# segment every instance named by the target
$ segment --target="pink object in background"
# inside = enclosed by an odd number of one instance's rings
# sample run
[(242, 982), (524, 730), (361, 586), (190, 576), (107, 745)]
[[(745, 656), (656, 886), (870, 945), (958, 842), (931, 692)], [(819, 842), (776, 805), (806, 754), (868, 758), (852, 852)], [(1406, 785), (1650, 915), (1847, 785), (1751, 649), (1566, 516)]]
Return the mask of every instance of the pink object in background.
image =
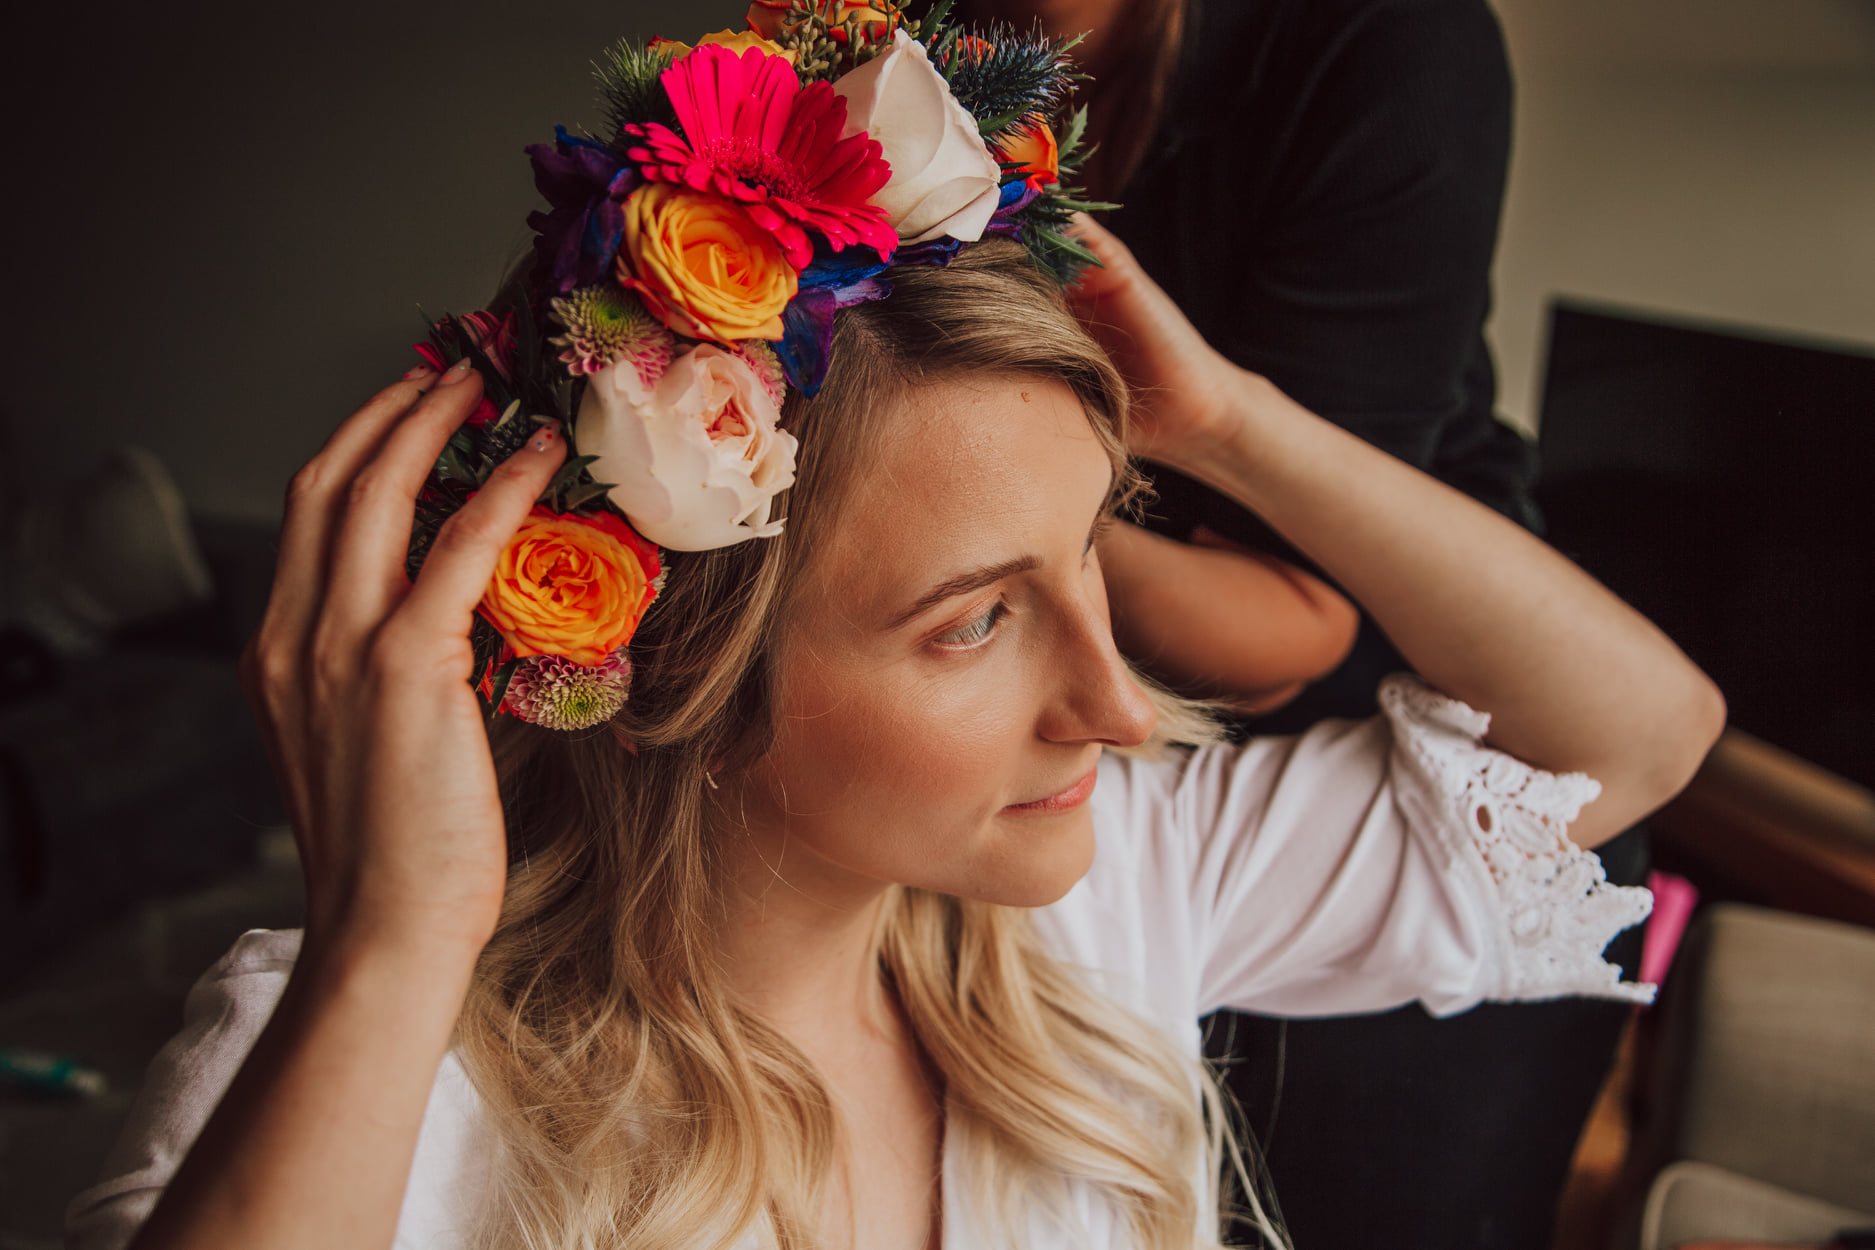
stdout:
[(1682, 876), (1650, 871), (1647, 884), (1654, 896), (1654, 907), (1646, 930), (1639, 974), (1640, 981), (1657, 984), (1664, 980), (1699, 897), (1698, 889)]

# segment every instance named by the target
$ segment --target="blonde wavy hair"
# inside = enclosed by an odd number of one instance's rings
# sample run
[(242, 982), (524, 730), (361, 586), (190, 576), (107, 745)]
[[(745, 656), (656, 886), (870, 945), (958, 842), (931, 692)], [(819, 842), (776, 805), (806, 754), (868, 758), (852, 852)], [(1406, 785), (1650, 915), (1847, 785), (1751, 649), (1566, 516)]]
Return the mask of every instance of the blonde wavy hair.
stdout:
[[(824, 1079), (797, 1047), (730, 997), (711, 943), (722, 894), (716, 843), (726, 826), (705, 770), (724, 774), (759, 758), (769, 742), (774, 653), (793, 588), (869, 462), (880, 420), (913, 389), (971, 373), (1021, 373), (1066, 384), (1080, 400), (1115, 465), (1117, 504), (1137, 485), (1122, 448), (1125, 384), (1017, 245), (988, 242), (965, 249), (950, 266), (895, 269), (891, 298), (841, 312), (827, 385), (814, 401), (791, 395), (783, 417), (804, 448), (782, 538), (671, 558), (669, 581), (634, 642), (633, 697), (613, 724), (585, 734), (554, 733), (505, 717), (493, 732), (512, 852), (506, 903), (459, 1024), (458, 1049), (501, 1143), (481, 1240), (495, 1250), (721, 1250), (754, 1231), (782, 1250), (817, 1248), (822, 1195), (837, 1155), (836, 1115)], [(877, 939), (879, 966), (945, 1086), (946, 1126), (972, 1164), (966, 1183), (1012, 1247), (1037, 1206), (1067, 1216), (1070, 1183), (1094, 1185), (1120, 1215), (1126, 1245), (1155, 1250), (1218, 1246), (1218, 1161), (1236, 1158), (1215, 1081), (1160, 1031), (1097, 993), (1040, 947), (1026, 911), (900, 887), (887, 901)], [(1160, 694), (1160, 741), (1204, 741), (1215, 733), (1201, 711)]]

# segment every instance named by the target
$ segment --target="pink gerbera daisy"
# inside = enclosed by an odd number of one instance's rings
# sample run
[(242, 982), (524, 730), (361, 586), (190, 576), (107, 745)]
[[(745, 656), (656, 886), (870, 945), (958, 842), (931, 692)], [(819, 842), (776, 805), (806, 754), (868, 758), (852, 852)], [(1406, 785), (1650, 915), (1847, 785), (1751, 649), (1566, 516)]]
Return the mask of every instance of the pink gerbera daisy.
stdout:
[(755, 223), (773, 234), (790, 264), (801, 270), (813, 259), (807, 228), (822, 234), (837, 252), (854, 242), (875, 248), (883, 261), (895, 250), (899, 239), (884, 210), (867, 202), (891, 177), (879, 143), (862, 132), (842, 139), (847, 104), (826, 81), (816, 81), (803, 89), (791, 63), (753, 47), (740, 55), (719, 45), (702, 45), (678, 60), (661, 75), (683, 133), (657, 123), (629, 124), (625, 129), (645, 142), (627, 151), (647, 179), (678, 183), (738, 200)]

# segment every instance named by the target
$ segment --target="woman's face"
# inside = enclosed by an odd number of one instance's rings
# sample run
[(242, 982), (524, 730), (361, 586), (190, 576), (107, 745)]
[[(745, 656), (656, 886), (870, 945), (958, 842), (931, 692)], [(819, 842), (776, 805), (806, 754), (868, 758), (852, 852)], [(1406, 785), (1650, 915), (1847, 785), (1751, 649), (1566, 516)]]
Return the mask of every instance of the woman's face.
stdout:
[(1088, 800), (1103, 745), (1137, 745), (1153, 730), (1154, 713), (1113, 646), (1102, 577), (1091, 544), (1111, 488), (1111, 464), (1073, 393), (1062, 384), (1017, 375), (952, 381), (920, 389), (887, 420), (885, 442), (824, 544), (784, 633), (776, 701), (777, 741), (741, 789), (754, 847), (785, 882), (827, 902), (896, 883), (1013, 905), (1038, 906), (1058, 898), (1087, 870), (1094, 850)]

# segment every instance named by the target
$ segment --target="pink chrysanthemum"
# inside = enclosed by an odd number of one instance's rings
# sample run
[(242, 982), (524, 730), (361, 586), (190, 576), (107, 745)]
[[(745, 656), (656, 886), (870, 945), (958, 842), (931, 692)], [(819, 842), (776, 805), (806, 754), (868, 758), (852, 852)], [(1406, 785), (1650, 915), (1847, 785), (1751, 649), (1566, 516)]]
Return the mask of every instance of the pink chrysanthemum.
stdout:
[(610, 284), (580, 288), (550, 301), (551, 316), (567, 329), (565, 334), (549, 339), (550, 344), (563, 349), (558, 357), (575, 376), (594, 374), (622, 358), (631, 361), (646, 388), (654, 387), (672, 361), (676, 341), (670, 332), (645, 310), (639, 299)]
[(596, 665), (584, 666), (559, 656), (535, 655), (518, 662), (504, 695), (502, 709), (532, 723), (554, 730), (583, 730), (611, 719), (627, 702), (631, 669), (625, 648), (620, 647)]
[(785, 398), (786, 390), (785, 374), (775, 351), (768, 342), (758, 339), (742, 340), (734, 346), (734, 350), (749, 366), (772, 400), (779, 407)]
[(788, 262), (798, 270), (811, 263), (813, 249), (805, 230), (820, 232), (836, 251), (855, 243), (875, 248), (884, 261), (896, 247), (899, 239), (884, 210), (868, 202), (891, 177), (879, 143), (862, 133), (842, 138), (847, 104), (825, 80), (801, 88), (795, 69), (783, 58), (752, 48), (740, 55), (720, 45), (703, 45), (678, 60), (660, 76), (676, 112), (682, 134), (658, 123), (631, 124), (624, 128), (644, 142), (627, 150), (647, 179), (678, 183), (729, 197), (743, 204), (751, 219), (774, 236)]

